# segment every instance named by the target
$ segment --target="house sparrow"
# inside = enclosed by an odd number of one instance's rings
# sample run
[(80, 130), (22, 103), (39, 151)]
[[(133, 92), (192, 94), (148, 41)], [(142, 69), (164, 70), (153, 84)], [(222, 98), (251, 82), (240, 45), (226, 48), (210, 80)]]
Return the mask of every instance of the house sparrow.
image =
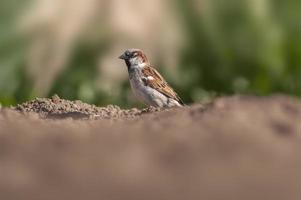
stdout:
[(164, 107), (183, 106), (184, 104), (183, 102), (177, 94), (168, 84), (163, 78), (157, 71), (156, 69), (152, 68), (145, 54), (141, 50), (137, 49), (128, 49), (118, 58), (125, 60), (126, 65), (128, 70), (130, 82), (131, 87), (135, 94), (139, 99), (145, 103), (150, 106), (159, 107)]

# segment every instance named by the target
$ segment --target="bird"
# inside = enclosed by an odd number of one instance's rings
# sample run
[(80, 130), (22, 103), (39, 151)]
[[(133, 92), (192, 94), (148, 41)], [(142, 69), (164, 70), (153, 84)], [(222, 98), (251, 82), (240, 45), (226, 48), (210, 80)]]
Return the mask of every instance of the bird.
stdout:
[(156, 69), (152, 67), (148, 59), (143, 51), (139, 49), (128, 49), (118, 58), (124, 60), (127, 67), (129, 78), (130, 84), (134, 94), (138, 99), (146, 104), (146, 105), (156, 107), (165, 108), (176, 107), (180, 107), (184, 106), (184, 103), (177, 93), (173, 90)]

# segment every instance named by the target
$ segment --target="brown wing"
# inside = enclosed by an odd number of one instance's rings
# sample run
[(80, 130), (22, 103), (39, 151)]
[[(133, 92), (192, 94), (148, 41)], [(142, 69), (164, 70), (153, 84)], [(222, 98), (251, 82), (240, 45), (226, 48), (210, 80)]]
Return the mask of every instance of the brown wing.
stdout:
[(147, 66), (142, 70), (143, 75), (145, 78), (145, 79), (144, 83), (151, 87), (155, 89), (166, 96), (173, 99), (177, 101), (181, 104), (184, 105), (183, 101), (181, 99), (178, 95), (168, 84), (163, 78), (154, 68)]

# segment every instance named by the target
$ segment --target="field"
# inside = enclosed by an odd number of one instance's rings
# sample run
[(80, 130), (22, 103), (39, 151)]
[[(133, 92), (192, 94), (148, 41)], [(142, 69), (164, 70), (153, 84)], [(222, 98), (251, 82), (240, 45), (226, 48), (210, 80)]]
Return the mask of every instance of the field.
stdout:
[(23, 199), (37, 200), (70, 199), (136, 200), (153, 199), (180, 199), (228, 200), (281, 199), (292, 200), (301, 198), (301, 155), (301, 101), (292, 97), (281, 95), (266, 97), (244, 96), (221, 97), (208, 104), (195, 104), (182, 108), (163, 110), (153, 108), (124, 110), (116, 106), (98, 107), (77, 101), (67, 101), (54, 96), (50, 99), (37, 99), (14, 107), (1, 109), (0, 120), (0, 199), (12, 200)]

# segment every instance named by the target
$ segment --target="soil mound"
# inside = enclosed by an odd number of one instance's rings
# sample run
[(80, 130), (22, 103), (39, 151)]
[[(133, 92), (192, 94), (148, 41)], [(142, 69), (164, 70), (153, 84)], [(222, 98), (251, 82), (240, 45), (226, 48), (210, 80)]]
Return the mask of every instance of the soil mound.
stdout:
[[(170, 199), (175, 200), (192, 199), (218, 200), (222, 199), (265, 200), (301, 200), (301, 122), (301, 102), (297, 99), (285, 96), (258, 97), (250, 96), (220, 97), (208, 105), (196, 104), (182, 108), (165, 110), (149, 109), (141, 110), (137, 109), (123, 110), (116, 106), (98, 107), (77, 101), (73, 102), (54, 97), (50, 99), (38, 99), (19, 105), (13, 109), (2, 109), (0, 113), (0, 199), (45, 199), (107, 199), (111, 200), (128, 199)], [(75, 113), (84, 117), (59, 117), (67, 113)]]
[(123, 110), (119, 107), (115, 105), (109, 105), (105, 107), (96, 107), (98, 106), (88, 104), (78, 100), (76, 101), (72, 101), (61, 99), (59, 96), (55, 95), (51, 99), (45, 98), (37, 98), (31, 101), (27, 102), (17, 105), (15, 109), (24, 113), (33, 112), (37, 113), (43, 118), (64, 119), (62, 118), (84, 119), (111, 119), (128, 118), (132, 118), (141, 115), (142, 111), (134, 108), (129, 110)]

